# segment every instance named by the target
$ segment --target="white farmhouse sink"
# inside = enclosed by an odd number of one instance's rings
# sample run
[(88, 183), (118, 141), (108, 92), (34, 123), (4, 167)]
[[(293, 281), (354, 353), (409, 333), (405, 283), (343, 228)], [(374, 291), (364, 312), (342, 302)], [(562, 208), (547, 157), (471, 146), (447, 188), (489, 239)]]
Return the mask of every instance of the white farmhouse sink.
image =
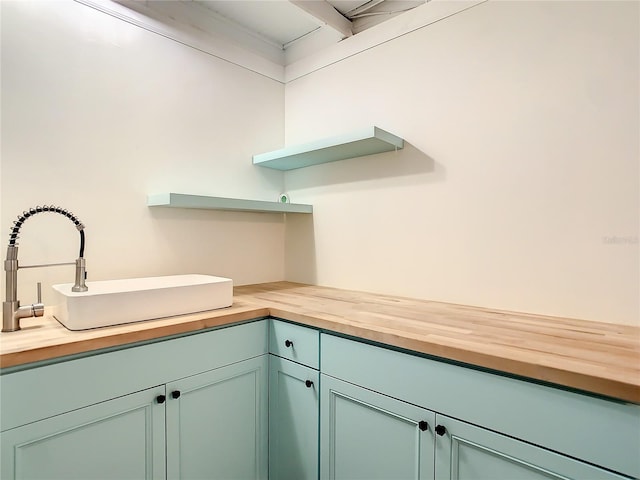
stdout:
[(231, 279), (206, 275), (192, 274), (102, 281), (87, 282), (88, 292), (71, 292), (72, 284), (52, 285), (57, 298), (54, 307), (54, 315), (57, 320), (70, 330), (82, 330), (198, 312), (231, 306), (233, 302), (233, 285)]

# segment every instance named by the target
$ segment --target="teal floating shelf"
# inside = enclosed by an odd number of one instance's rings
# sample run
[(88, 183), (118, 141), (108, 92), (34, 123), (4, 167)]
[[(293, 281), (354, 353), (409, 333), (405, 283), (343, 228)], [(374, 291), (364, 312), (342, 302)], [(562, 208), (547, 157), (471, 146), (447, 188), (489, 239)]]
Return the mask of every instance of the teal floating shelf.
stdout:
[(253, 164), (284, 171), (325, 163), (402, 149), (404, 145), (404, 140), (380, 128), (374, 126), (348, 134), (324, 139), (314, 142), (290, 147), (253, 156)]
[(294, 213), (311, 214), (314, 206), (305, 204), (297, 204), (229, 198), (194, 195), (174, 193), (163, 193), (161, 194), (148, 195), (147, 204), (150, 207), (161, 207), (203, 209), (248, 212), (275, 213)]

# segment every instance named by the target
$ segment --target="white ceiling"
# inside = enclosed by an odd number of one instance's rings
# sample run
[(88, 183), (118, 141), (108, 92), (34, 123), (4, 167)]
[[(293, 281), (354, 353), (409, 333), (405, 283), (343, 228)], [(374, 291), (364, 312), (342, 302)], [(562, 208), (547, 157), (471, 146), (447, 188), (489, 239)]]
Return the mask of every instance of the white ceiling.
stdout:
[(196, 0), (194, 1), (202, 5), (211, 11), (256, 34), (263, 39), (283, 48), (288, 44), (318, 28), (317, 22), (290, 2), (242, 1)]
[(280, 58), (279, 63), (286, 65), (328, 47), (424, 3), (429, 0), (115, 0), (119, 3), (142, 13), (152, 13), (156, 18), (163, 17), (210, 35), (221, 36), (239, 46), (270, 59)]
[(423, 4), (426, 0), (306, 0), (299, 1), (274, 0), (190, 0), (202, 5), (213, 12), (286, 48), (289, 44), (321, 27), (328, 22), (326, 18), (315, 17), (310, 11), (313, 7), (317, 12), (321, 8), (331, 8), (340, 13), (350, 25), (351, 33), (356, 33), (407, 10)]

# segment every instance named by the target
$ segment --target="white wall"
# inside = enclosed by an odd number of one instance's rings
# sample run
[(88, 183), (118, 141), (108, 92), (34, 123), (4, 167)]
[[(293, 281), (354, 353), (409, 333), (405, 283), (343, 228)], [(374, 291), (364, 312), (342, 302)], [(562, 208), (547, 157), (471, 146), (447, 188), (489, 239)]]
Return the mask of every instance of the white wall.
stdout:
[[(492, 307), (639, 325), (639, 129), (638, 4), (634, 2), (488, 2), (293, 80), (285, 88), (278, 82), (71, 1), (0, 2), (1, 28), (2, 105), (0, 238), (7, 239), (11, 222), (22, 210), (37, 204), (59, 204), (72, 210), (86, 223), (89, 279), (198, 272), (230, 276), (239, 284), (283, 279)], [(282, 173), (251, 166), (251, 155), (281, 147), (285, 132), (288, 145), (375, 124), (407, 139), (405, 150), (288, 172), (284, 181), (293, 201), (314, 203), (314, 216), (288, 216), (287, 220), (272, 215), (146, 208), (146, 194), (170, 191), (272, 200), (283, 188)], [(67, 219), (44, 213), (26, 222), (20, 243), (20, 264), (74, 260), (79, 237)], [(19, 297), (25, 303), (33, 301), (34, 281), (44, 280), (46, 302), (50, 283), (72, 282), (72, 267), (20, 271)]]
[[(281, 280), (284, 275), (284, 219), (278, 215), (147, 208), (146, 194), (170, 192), (275, 200), (283, 188), (281, 173), (252, 167), (251, 154), (281, 147), (284, 131), (284, 90), (282, 84), (72, 1), (1, 2), (2, 38), (1, 238), (6, 243), (12, 221), (24, 210), (37, 204), (58, 204), (73, 211), (86, 225), (87, 244), (85, 253), (90, 280), (182, 273), (206, 273), (231, 277), (236, 284)], [(55, 214), (40, 214), (23, 225), (19, 258), (21, 265), (74, 260), (78, 253), (78, 234), (69, 221)], [(35, 300), (35, 280), (44, 280), (45, 302), (49, 297), (49, 284), (73, 282), (73, 267), (19, 271), (19, 299), (26, 304)]]
[(285, 182), (293, 201), (314, 203), (313, 219), (298, 217), (288, 220), (286, 276), (291, 280), (487, 307), (640, 325), (639, 285), (639, 4), (635, 2), (524, 2), (490, 1), (287, 83), (285, 97), (286, 141), (287, 145), (338, 134), (367, 125), (377, 125), (403, 137), (409, 143), (404, 150), (287, 172)]

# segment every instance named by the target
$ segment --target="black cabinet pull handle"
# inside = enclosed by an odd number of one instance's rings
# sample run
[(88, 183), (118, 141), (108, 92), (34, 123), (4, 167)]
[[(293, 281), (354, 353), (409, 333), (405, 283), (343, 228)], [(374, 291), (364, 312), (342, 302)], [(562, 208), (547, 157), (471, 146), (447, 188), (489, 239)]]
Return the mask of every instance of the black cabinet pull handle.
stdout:
[(313, 386), (313, 382), (311, 380), (307, 380), (306, 379), (305, 384), (307, 388), (311, 388)]
[(293, 347), (293, 342), (287, 339), (286, 341), (285, 339), (285, 347), (289, 348), (292, 347)]
[(442, 436), (446, 433), (446, 429), (445, 426), (441, 425), (437, 425), (435, 428), (435, 432), (440, 436)]
[(165, 402), (166, 398), (166, 396), (164, 395), (158, 395), (156, 398), (156, 402), (159, 404), (161, 404)]
[(181, 392), (179, 390), (176, 390), (172, 391), (171, 395), (173, 399), (177, 399), (181, 396)]
[(428, 422), (427, 422), (423, 420), (418, 423), (418, 426), (421, 431), (427, 431), (429, 427)]

